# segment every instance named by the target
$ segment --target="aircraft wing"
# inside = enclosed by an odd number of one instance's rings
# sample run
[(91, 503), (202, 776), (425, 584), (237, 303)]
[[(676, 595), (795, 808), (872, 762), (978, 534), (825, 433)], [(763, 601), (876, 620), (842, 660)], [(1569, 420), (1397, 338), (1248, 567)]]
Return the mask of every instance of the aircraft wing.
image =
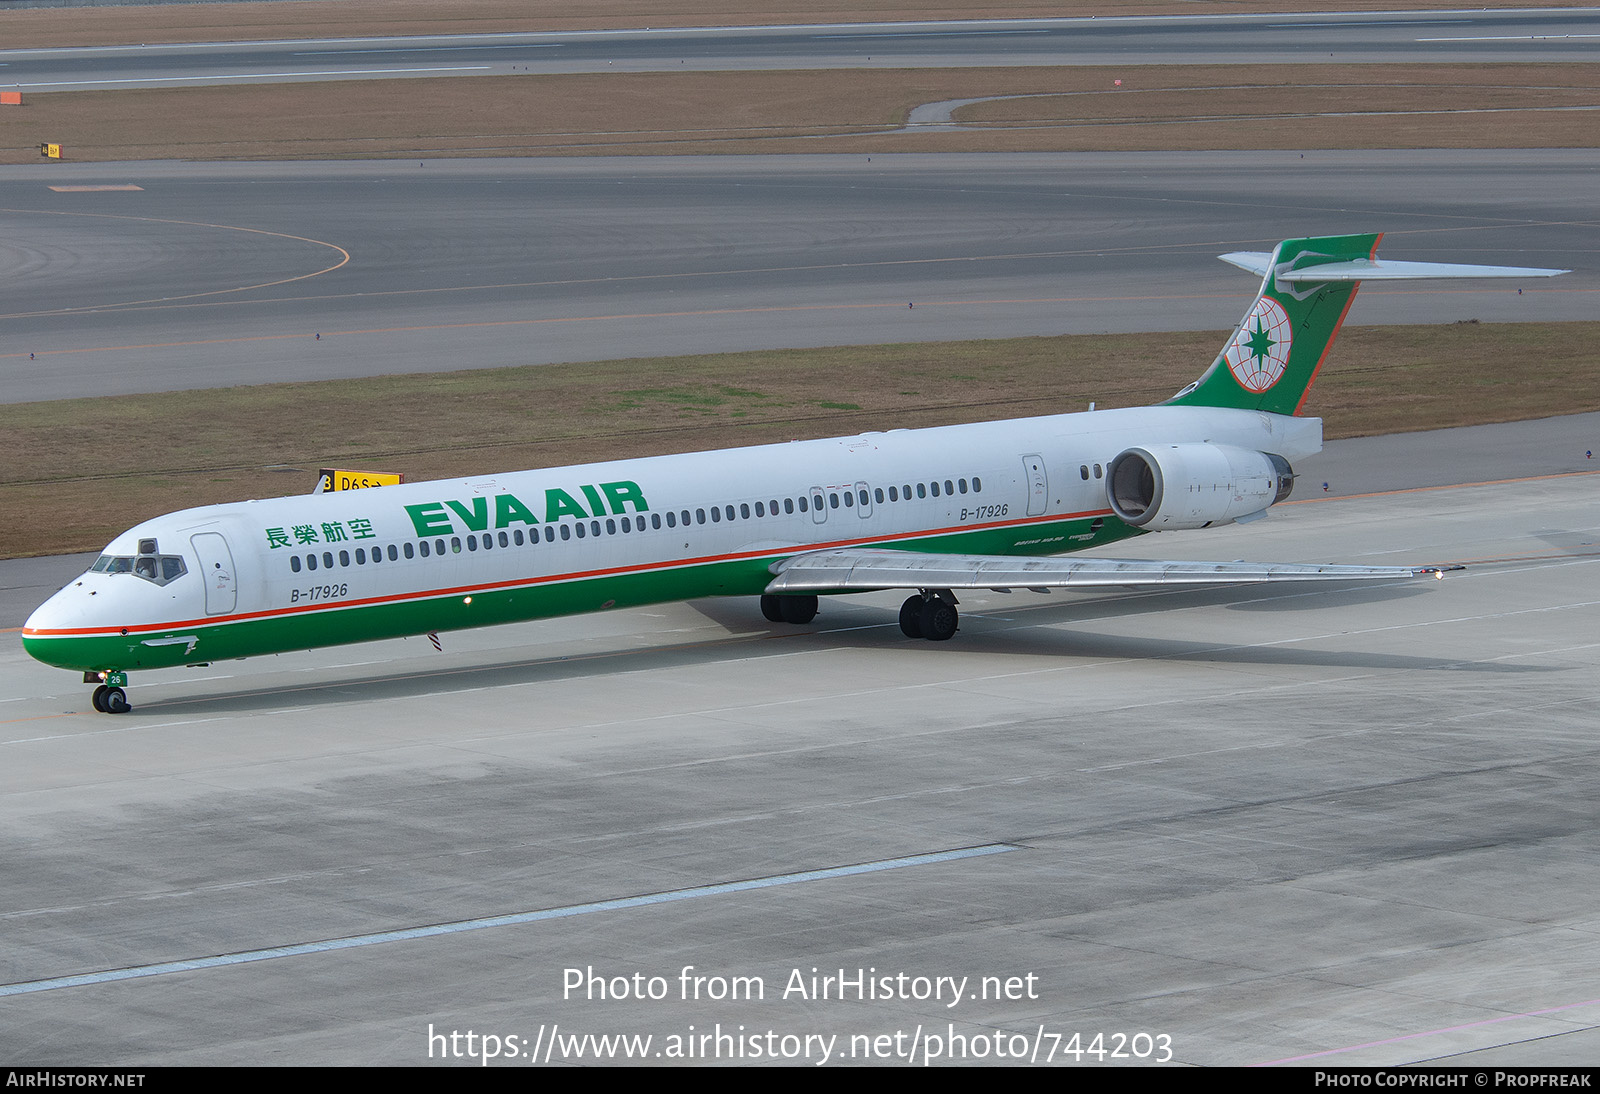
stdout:
[(1142, 560), (1047, 556), (1043, 557), (933, 554), (891, 550), (835, 549), (798, 555), (773, 564), (774, 580), (765, 588), (768, 594), (816, 593), (845, 590), (924, 589), (967, 589), (1139, 587), (1182, 585), (1227, 585), (1295, 581), (1361, 581), (1396, 580), (1441, 573), (1440, 567), (1405, 567)]

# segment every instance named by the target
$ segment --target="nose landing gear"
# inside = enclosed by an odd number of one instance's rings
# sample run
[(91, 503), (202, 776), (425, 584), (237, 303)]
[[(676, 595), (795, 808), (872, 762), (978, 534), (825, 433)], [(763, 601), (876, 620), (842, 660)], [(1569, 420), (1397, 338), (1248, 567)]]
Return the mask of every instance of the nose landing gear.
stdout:
[(124, 689), (127, 682), (126, 673), (118, 671), (102, 672), (85, 672), (84, 683), (98, 683), (91, 700), (96, 711), (109, 714), (122, 714), (132, 710)]

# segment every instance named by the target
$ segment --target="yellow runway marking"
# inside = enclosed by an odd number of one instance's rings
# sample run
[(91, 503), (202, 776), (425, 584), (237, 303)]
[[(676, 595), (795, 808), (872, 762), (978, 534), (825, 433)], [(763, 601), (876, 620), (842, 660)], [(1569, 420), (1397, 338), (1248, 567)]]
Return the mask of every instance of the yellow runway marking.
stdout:
[(1478, 482), (1405, 488), (1357, 494), (1317, 496), (1281, 503), (1286, 506), (1389, 496), (1431, 491), (1495, 485), (1501, 485), (1600, 474), (1600, 469), (1551, 473), (1514, 478)]
[(352, 261), (349, 252), (334, 243), (285, 233), (240, 226), (163, 218), (92, 213), (14, 209), (0, 209), (0, 212), (52, 216), (122, 220), (224, 230), (308, 243), (333, 250), (341, 256), (339, 261), (329, 266), (304, 274), (253, 284), (224, 289), (216, 289), (170, 297), (111, 302), (32, 313), (21, 313), (4, 318), (19, 318), (34, 315), (70, 314), (102, 309), (166, 303), (210, 297), (272, 287), (313, 278), (338, 269)]
[[(816, 311), (873, 309), (903, 311), (904, 305), (897, 303), (840, 303), (776, 306), (532, 318), (358, 329), (319, 332), (322, 341), (343, 337), (518, 326), (725, 315), (786, 313)], [(297, 340), (311, 338), (312, 332), (285, 333), (175, 342), (35, 351), (37, 356), (110, 352), (292, 339)], [(1035, 304), (1059, 304), (1086, 301), (1159, 301), (1189, 297), (1133, 297), (1059, 298), (931, 301), (916, 304), (918, 308)], [(0, 359), (25, 357), (23, 353), (0, 354)]]
[[(843, 301), (819, 304), (754, 306), (750, 307), (546, 317), (340, 330), (325, 330), (145, 344), (38, 350), (35, 356), (113, 352), (311, 338), (315, 332), (325, 341), (331, 338), (522, 326), (717, 316), (775, 314), (843, 310), (866, 310), (905, 311), (905, 306), (897, 302), (848, 303)], [(1234, 294), (1174, 294), (1164, 295), (1088, 296), (998, 299), (994, 300), (933, 300), (913, 303), (920, 309), (952, 307), (987, 307), (1013, 305), (1051, 305), (1120, 302), (1156, 303), (1183, 300), (1233, 298)], [(343, 262), (324, 270), (267, 284), (281, 284), (337, 269)], [(196, 296), (218, 295), (267, 286), (245, 286)], [(0, 359), (24, 357), (19, 353), (0, 354)], [(428, 293), (452, 290), (415, 290)], [(96, 310), (88, 307), (76, 310)]]

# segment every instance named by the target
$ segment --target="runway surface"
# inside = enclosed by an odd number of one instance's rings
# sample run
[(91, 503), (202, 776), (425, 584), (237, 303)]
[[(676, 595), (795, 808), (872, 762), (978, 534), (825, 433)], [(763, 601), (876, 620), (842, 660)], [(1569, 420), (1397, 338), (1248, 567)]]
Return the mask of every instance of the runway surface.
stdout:
[(7, 402), (250, 383), (732, 350), (1110, 331), (1231, 329), (1255, 286), (1214, 256), (1302, 235), (1384, 230), (1388, 258), (1568, 267), (1578, 271), (1548, 284), (1365, 286), (1349, 318), (1354, 323), (1591, 319), (1597, 303), (1595, 203), (1600, 151), (1575, 150), (818, 157), (814, 156), (222, 164), (147, 163), (0, 167), (0, 368)]
[[(1593, 903), (1600, 694), (1597, 477), (1569, 476), (1288, 504), (1252, 527), (1148, 537), (1116, 553), (1376, 563), (1470, 561), (1465, 574), (1366, 590), (1167, 592), (1138, 596), (972, 595), (957, 639), (942, 648), (900, 637), (891, 596), (827, 599), (815, 627), (771, 628), (749, 602), (704, 602), (445, 636), (442, 654), (417, 641), (373, 644), (136, 678), (129, 717), (88, 714), (87, 689), (4, 644), (0, 706), (0, 1055), (25, 1064), (418, 1063), (485, 1046), (558, 1064), (599, 1050), (568, 1036), (648, 1034), (647, 1060), (698, 1050), (747, 1060), (767, 1050), (808, 1062), (1036, 1053), (1066, 1063), (1072, 1033), (1129, 1063), (1540, 1064), (1593, 1061), (1600, 981)], [(1516, 449), (1587, 467), (1567, 446), (1597, 428), (1591, 417), (1518, 426)], [(1415, 468), (1446, 465), (1481, 438), (1437, 433), (1398, 452)], [(1350, 442), (1326, 464), (1355, 485), (1390, 459)], [(715, 1000), (735, 979), (763, 998)]]
[(1561, 10), (1283, 14), (842, 24), (806, 26), (677, 28), (532, 34), (497, 34), (112, 47), (0, 50), (0, 84), (47, 91), (324, 80), (544, 73), (863, 68), (926, 68), (1103, 64), (1264, 64), (1312, 61), (1405, 63), (1590, 62), (1600, 58), (1600, 10)]

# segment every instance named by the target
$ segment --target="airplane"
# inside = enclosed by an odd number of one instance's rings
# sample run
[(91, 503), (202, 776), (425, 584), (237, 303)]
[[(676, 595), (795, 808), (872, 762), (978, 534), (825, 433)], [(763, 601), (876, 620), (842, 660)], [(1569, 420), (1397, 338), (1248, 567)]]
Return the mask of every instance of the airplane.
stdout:
[(1294, 462), (1321, 450), (1321, 420), (1298, 414), (1362, 280), (1550, 277), (1568, 270), (1379, 261), (1378, 234), (1289, 239), (1271, 250), (1219, 256), (1262, 280), (1248, 311), (1204, 375), (1161, 404), (655, 457), (206, 506), (147, 520), (115, 538), (90, 568), (32, 613), (22, 632), (24, 648), (42, 663), (82, 672), (98, 712), (125, 714), (127, 673), (710, 596), (751, 596), (771, 623), (807, 624), (818, 614), (818, 594), (907, 589), (898, 624), (907, 637), (944, 642), (959, 629), (957, 590), (1227, 585), (1259, 582), (1392, 580), (1438, 573), (1438, 568), (1158, 561), (1060, 557), (1145, 533), (1251, 522), (1291, 494)]

